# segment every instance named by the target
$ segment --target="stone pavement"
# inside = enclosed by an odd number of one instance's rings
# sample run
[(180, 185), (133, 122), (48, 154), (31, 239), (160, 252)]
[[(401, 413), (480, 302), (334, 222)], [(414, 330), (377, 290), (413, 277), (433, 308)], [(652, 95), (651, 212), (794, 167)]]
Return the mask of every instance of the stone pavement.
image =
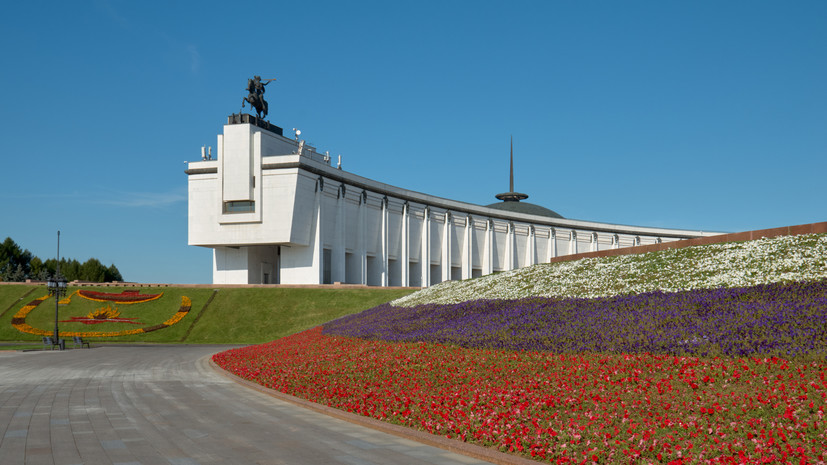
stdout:
[[(139, 465), (274, 464), (431, 464), (462, 465), (491, 463), (362, 426), (295, 405), (256, 389), (251, 389), (220, 374), (210, 367), (209, 355), (227, 348), (219, 346), (99, 346), (91, 348), (60, 351), (0, 352), (0, 465), (45, 464), (55, 465), (96, 464)], [(514, 457), (489, 451), (498, 463), (514, 463)]]

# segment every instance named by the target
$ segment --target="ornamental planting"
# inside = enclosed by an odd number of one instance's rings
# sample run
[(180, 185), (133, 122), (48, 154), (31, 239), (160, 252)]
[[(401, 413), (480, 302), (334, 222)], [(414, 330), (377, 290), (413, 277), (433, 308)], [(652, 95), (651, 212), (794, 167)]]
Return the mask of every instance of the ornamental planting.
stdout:
[(827, 280), (811, 282), (777, 283), (749, 287), (708, 289), (668, 293), (656, 292), (588, 299), (574, 298), (529, 298), (514, 300), (477, 300), (447, 305), (429, 304), (406, 308), (385, 304), (358, 314), (347, 316), (324, 325), (327, 334), (400, 342), (423, 341), (477, 348), (548, 351), (558, 353), (604, 352), (623, 353), (644, 353), (696, 356), (751, 356), (825, 360), (827, 356)]
[(460, 440), (553, 463), (822, 463), (827, 458), (824, 411), (827, 404), (827, 365), (818, 361), (802, 362), (760, 357), (725, 358), (676, 356), (647, 353), (569, 353), (470, 348), (432, 343), (399, 343), (326, 335), (320, 327), (269, 343), (227, 351), (213, 356), (217, 364), (230, 372), (276, 390), (346, 411)]
[(746, 287), (777, 282), (827, 279), (827, 233), (809, 235), (787, 236), (743, 242), (716, 244), (635, 255), (587, 259), (551, 264), (542, 264), (465, 281), (446, 281), (394, 301), (393, 305), (409, 307), (427, 303), (449, 304), (478, 299), (517, 299), (531, 296), (588, 298), (657, 291), (670, 292), (697, 289), (725, 287)]
[[(138, 321), (136, 317), (129, 317), (121, 316), (121, 311), (109, 304), (105, 307), (98, 308), (84, 315), (76, 315), (59, 321), (65, 324), (60, 327), (59, 333), (61, 337), (77, 337), (89, 338), (112, 337), (141, 334), (164, 329), (181, 321), (191, 311), (192, 303), (190, 297), (182, 296), (180, 305), (175, 313), (169, 318), (161, 323), (148, 326)], [(112, 294), (81, 290), (60, 301), (59, 304), (67, 306), (69, 313), (74, 309), (71, 305), (71, 297), (75, 295), (94, 302), (116, 302), (122, 305), (128, 305), (132, 308), (137, 306), (129, 304), (138, 304), (156, 300), (160, 298), (162, 294), (143, 295), (136, 291), (126, 292), (119, 294)], [(28, 302), (12, 318), (12, 326), (19, 331), (40, 336), (49, 336), (53, 334), (53, 328), (46, 329), (34, 326), (27, 321), (32, 313), (46, 300), (52, 298), (48, 294)], [(121, 329), (102, 331), (77, 330), (73, 324), (93, 325), (105, 323), (110, 326), (131, 325), (144, 325), (140, 328)], [(67, 310), (62, 310), (64, 315)]]
[(442, 283), (398, 300), (271, 343), (232, 350), (215, 355), (214, 360), (226, 370), (276, 390), (353, 413), (551, 463), (739, 463), (823, 464), (827, 459), (827, 439), (824, 415), (827, 391), (827, 235), (810, 235), (710, 246), (634, 256), (537, 266), (467, 281)]

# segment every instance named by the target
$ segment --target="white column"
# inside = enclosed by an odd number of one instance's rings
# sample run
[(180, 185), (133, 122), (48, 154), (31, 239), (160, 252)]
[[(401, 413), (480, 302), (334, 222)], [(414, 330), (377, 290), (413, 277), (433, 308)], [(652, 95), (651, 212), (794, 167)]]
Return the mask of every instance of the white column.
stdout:
[(469, 279), (472, 277), (472, 269), (473, 261), (472, 256), (473, 250), (472, 246), (473, 234), (473, 221), (470, 215), (466, 217), (466, 224), (465, 224), (462, 254), (462, 280)]
[(450, 212), (446, 211), (444, 215), (443, 234), (441, 256), (442, 264), (442, 282), (451, 280), (451, 236), (450, 232), (451, 224), (451, 217)]
[(514, 227), (513, 223), (509, 222), (508, 225), (506, 251), (506, 270), (514, 270), (515, 254), (515, 240)]
[(526, 248), (526, 253), (525, 262), (526, 266), (531, 266), (536, 264), (535, 256), (536, 254), (535, 233), (535, 229), (533, 225), (529, 225), (527, 241)]
[(577, 246), (577, 236), (575, 231), (571, 229), (570, 233), (569, 244), (569, 254), (576, 254), (578, 253)]
[(318, 284), (323, 283), (323, 271), (324, 267), (323, 258), (322, 223), (322, 208), (323, 186), (323, 179), (319, 178), (316, 183), (316, 188), (314, 202), (314, 227), (312, 243), (313, 250), (312, 254), (311, 265), (315, 277)]
[(388, 286), (389, 262), (389, 244), (388, 237), (389, 239), (388, 224), (389, 217), (388, 208), (388, 199), (386, 195), (382, 200), (380, 242), (381, 240), (381, 264), (382, 268), (381, 273), (381, 286), (386, 287)]
[(401, 285), (406, 287), (410, 285), (409, 267), (410, 255), (409, 245), (410, 241), (410, 229), (409, 204), (406, 202), (403, 206), (400, 245), (400, 251), (399, 258), (401, 269)]
[(548, 257), (547, 262), (550, 262), (552, 257), (553, 258), (558, 256), (556, 236), (556, 230), (553, 228), (549, 228), (549, 236)]
[(612, 239), (612, 249), (618, 249), (619, 247), (619, 238), (618, 234), (613, 234)]
[(331, 256), (332, 264), (332, 281), (344, 283), (346, 280), (346, 254), (345, 237), (346, 219), (345, 217), (346, 211), (345, 187), (343, 183), (338, 190), (337, 209), (337, 213), (335, 229), (335, 236), (333, 239), (333, 248)]
[(493, 273), (493, 220), (489, 219), (486, 219), (486, 228), (482, 261), (482, 275), (488, 275)]
[(594, 252), (598, 251), (598, 233), (594, 231), (591, 235), (590, 252)]
[(359, 224), (358, 249), (357, 254), (358, 254), (360, 273), (360, 282), (363, 286), (367, 284), (367, 256), (366, 245), (367, 223), (366, 219), (367, 211), (367, 194), (364, 190), (360, 196), (359, 215)]
[(420, 256), (421, 272), (421, 284), (423, 288), (430, 286), (430, 209), (426, 206), (423, 213), (423, 221), (421, 239), (421, 252)]

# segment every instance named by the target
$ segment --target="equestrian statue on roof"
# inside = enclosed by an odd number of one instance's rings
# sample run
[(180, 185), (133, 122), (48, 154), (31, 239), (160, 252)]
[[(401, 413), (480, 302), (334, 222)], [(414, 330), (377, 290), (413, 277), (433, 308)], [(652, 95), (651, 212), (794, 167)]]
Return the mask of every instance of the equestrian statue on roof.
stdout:
[(242, 107), (243, 109), (246, 101), (248, 103), (256, 110), (258, 118), (266, 117), (268, 113), (268, 103), (264, 100), (265, 86), (276, 79), (270, 79), (262, 81), (260, 76), (255, 75), (253, 79), (248, 79), (247, 89), (248, 95), (242, 102)]

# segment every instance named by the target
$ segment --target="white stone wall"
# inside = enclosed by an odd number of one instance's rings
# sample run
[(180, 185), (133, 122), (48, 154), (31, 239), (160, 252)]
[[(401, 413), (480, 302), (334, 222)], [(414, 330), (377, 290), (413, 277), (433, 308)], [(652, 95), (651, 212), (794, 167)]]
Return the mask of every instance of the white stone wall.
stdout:
[[(465, 279), (541, 263), (560, 255), (682, 239), (714, 234), (692, 231), (638, 227), (551, 218), (507, 212), (423, 194), (384, 184), (333, 167), (307, 145), (299, 155), (297, 142), (249, 124), (225, 125), (224, 134), (218, 136), (217, 160), (190, 162), (188, 171), (189, 197), (189, 244), (214, 249), (213, 280), (216, 284), (274, 283), (311, 284), (340, 282), (381, 286), (426, 286), (452, 279)], [(227, 201), (254, 201), (254, 211), (229, 213), (223, 210)]]

